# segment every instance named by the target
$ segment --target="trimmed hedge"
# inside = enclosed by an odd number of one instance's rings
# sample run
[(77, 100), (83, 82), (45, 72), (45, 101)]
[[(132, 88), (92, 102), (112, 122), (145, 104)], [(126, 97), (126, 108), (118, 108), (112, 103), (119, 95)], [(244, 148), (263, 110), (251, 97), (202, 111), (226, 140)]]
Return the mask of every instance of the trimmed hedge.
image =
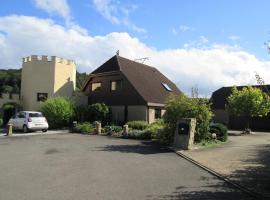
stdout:
[(79, 123), (74, 127), (74, 131), (80, 133), (89, 134), (93, 134), (95, 133), (95, 129), (93, 125), (92, 124), (88, 122), (83, 122), (85, 123)]
[(0, 118), (0, 127), (4, 126), (3, 125), (3, 120), (4, 119)]
[(127, 121), (127, 126), (128, 124), (129, 128), (139, 130), (144, 130), (148, 125), (149, 124), (145, 121), (129, 121), (128, 123)]
[(220, 123), (213, 123), (215, 124), (210, 124), (210, 133), (216, 133), (217, 137), (217, 139), (224, 142), (227, 141), (228, 137), (228, 130), (226, 126)]

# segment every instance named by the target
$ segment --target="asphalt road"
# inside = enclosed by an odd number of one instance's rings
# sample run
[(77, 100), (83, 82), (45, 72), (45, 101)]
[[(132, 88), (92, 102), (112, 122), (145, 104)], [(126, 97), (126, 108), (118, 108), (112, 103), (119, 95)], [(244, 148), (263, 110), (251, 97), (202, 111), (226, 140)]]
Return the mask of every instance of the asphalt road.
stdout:
[(59, 134), (55, 135), (32, 136), (7, 138), (0, 138), (0, 200), (101, 200), (133, 200), (145, 199), (149, 200), (204, 199), (249, 199), (243, 193), (173, 153), (150, 142), (145, 142), (130, 140), (111, 138), (104, 136), (88, 136), (73, 134)]

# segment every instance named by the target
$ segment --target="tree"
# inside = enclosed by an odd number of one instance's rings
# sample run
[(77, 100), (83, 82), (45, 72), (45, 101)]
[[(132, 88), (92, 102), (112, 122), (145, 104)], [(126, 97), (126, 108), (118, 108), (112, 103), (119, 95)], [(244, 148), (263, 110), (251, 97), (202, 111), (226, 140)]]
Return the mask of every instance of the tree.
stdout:
[(253, 117), (262, 117), (267, 115), (270, 111), (270, 97), (260, 89), (250, 86), (246, 87), (245, 87), (241, 90), (239, 90), (235, 87), (232, 88), (232, 92), (230, 96), (227, 98), (228, 104), (228, 109), (230, 113), (234, 115), (239, 116), (245, 117), (246, 121), (246, 127), (248, 130), (250, 126), (250, 119)]
[(164, 143), (171, 143), (172, 141), (174, 132), (176, 127), (176, 123), (179, 118), (196, 118), (197, 123), (196, 128), (195, 137), (195, 141), (198, 142), (208, 139), (209, 135), (209, 127), (210, 121), (213, 115), (210, 108), (210, 104), (206, 100), (198, 98), (192, 98), (188, 97), (183, 94), (179, 95), (172, 95), (168, 97), (166, 104), (166, 112), (164, 116), (165, 127), (165, 131), (161, 136)]

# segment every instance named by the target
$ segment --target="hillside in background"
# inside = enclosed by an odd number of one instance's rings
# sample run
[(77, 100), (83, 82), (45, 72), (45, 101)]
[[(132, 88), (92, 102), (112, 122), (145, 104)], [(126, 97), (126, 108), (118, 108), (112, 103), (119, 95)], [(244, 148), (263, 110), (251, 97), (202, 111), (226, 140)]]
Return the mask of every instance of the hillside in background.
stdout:
[[(0, 93), (20, 93), (21, 81), (21, 69), (10, 69), (4, 70), (6, 69), (1, 69), (0, 72)], [(84, 83), (86, 80), (88, 76), (86, 73), (81, 73), (77, 72), (76, 75), (76, 89), (79, 90), (83, 87)]]

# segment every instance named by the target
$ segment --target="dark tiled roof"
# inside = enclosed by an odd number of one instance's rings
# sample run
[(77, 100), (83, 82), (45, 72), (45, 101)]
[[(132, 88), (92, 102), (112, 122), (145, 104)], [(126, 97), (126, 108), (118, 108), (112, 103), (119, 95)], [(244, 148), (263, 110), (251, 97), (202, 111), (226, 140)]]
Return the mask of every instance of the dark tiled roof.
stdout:
[(156, 68), (140, 63), (118, 56), (114, 56), (90, 74), (93, 75), (98, 73), (102, 73), (114, 71), (121, 71), (125, 75), (128, 80), (142, 97), (143, 97), (146, 102), (155, 103), (159, 103), (164, 104), (167, 96), (171, 93), (161, 84), (163, 83), (167, 84), (171, 88), (173, 93), (180, 94), (181, 92), (176, 85), (160, 72)]
[[(223, 87), (219, 89), (214, 92), (213, 93), (211, 97), (212, 107), (214, 109), (225, 109), (226, 103), (227, 105), (227, 99), (228, 97), (231, 93), (233, 86), (231, 87)], [(261, 90), (265, 92), (267, 92), (266, 93), (270, 91), (270, 85), (254, 85), (251, 87), (255, 87), (263, 89)], [(238, 91), (239, 90), (243, 89), (243, 87), (248, 87), (246, 86), (237, 86)]]

